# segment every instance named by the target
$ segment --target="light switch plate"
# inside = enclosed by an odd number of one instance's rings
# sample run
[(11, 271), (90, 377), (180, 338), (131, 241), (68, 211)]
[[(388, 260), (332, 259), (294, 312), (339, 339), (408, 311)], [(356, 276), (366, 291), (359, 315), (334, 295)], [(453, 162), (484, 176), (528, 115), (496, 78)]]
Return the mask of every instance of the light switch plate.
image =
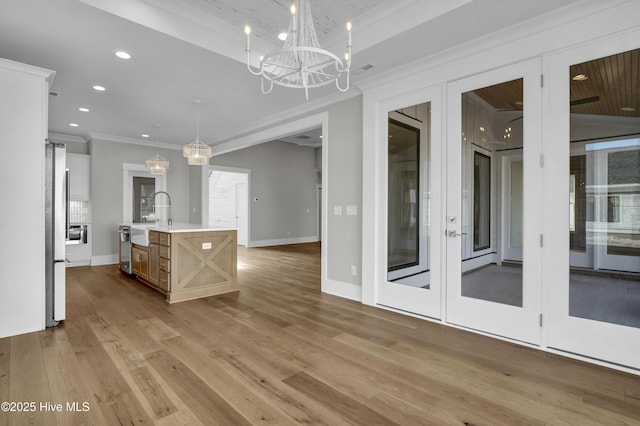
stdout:
[(346, 215), (356, 216), (357, 214), (357, 206), (355, 205), (347, 205), (346, 208)]
[(338, 206), (334, 206), (334, 215), (338, 216), (342, 215), (342, 206), (340, 205), (336, 205)]

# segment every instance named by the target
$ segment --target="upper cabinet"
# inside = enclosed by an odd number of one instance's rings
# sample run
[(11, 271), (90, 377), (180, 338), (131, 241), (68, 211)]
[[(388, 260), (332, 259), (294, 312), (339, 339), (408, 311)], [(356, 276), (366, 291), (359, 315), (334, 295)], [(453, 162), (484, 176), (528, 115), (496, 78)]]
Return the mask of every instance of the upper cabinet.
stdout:
[(90, 200), (90, 155), (67, 153), (67, 168), (69, 171), (69, 195), (71, 200), (86, 201)]

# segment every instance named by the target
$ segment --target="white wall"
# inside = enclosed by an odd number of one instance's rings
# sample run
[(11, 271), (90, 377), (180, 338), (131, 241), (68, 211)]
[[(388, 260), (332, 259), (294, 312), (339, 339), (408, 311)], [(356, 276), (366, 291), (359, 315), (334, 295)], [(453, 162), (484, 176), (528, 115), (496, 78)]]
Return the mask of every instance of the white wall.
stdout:
[(40, 330), (45, 327), (45, 257), (44, 188), (45, 140), (47, 136), (47, 124), (48, 80), (53, 78), (53, 72), (0, 59), (0, 117), (2, 121), (0, 128), (0, 156), (2, 163), (0, 170), (0, 199), (3, 205), (0, 211), (0, 234), (2, 238), (2, 254), (0, 258), (0, 338)]

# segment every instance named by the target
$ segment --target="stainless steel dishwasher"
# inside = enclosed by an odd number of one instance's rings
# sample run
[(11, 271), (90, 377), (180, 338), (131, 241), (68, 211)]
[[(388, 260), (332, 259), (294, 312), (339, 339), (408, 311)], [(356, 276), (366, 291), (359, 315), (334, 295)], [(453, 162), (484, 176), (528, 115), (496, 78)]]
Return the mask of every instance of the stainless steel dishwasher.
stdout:
[(119, 236), (119, 262), (121, 271), (122, 271), (128, 274), (132, 274), (131, 265), (131, 242), (130, 235), (131, 227), (128, 225), (120, 225), (118, 230)]

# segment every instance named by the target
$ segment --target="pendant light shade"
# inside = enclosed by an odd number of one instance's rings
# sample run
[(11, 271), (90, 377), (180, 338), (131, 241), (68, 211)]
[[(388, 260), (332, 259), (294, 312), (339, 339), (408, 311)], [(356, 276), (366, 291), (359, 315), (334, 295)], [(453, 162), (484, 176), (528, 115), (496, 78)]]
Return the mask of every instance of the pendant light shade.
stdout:
[(200, 166), (208, 164), (209, 160), (213, 155), (211, 147), (203, 143), (199, 138), (199, 107), (202, 101), (194, 100), (197, 109), (196, 122), (196, 139), (192, 142), (183, 146), (183, 156), (186, 157), (189, 165), (200, 165)]
[(164, 175), (169, 168), (170, 162), (166, 159), (158, 154), (154, 157), (146, 161), (146, 167), (152, 175)]

